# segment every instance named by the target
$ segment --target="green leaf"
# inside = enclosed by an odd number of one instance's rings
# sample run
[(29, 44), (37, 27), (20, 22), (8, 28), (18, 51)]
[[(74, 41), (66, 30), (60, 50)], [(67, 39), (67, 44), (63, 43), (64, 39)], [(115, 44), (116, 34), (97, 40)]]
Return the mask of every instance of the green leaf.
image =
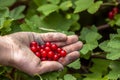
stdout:
[(82, 49), (80, 51), (81, 54), (86, 54), (90, 51), (89, 48), (90, 45), (88, 44), (84, 44)]
[[(31, 0), (38, 6), (48, 3), (47, 2), (47, 0)], [(31, 6), (36, 6), (34, 5), (33, 5), (32, 1), (30, 5)], [(30, 8), (31, 10), (31, 7)]]
[(32, 31), (32, 30), (29, 25), (28, 25), (24, 23), (20, 25), (21, 30), (24, 31)]
[(102, 39), (100, 38), (102, 37), (99, 33), (95, 32), (89, 32), (86, 36), (85, 34), (85, 39), (87, 43), (92, 42), (96, 40)]
[(10, 27), (11, 23), (13, 20), (12, 19), (0, 18), (0, 29)]
[(117, 20), (115, 23), (117, 26), (120, 26), (120, 18), (118, 19)]
[(77, 59), (77, 60), (68, 65), (67, 66), (74, 69), (80, 69), (80, 65), (81, 67), (80, 63), (80, 59)]
[(64, 1), (66, 2), (62, 2), (60, 5), (60, 9), (64, 10), (68, 10), (71, 6), (72, 8), (72, 2), (70, 1)]
[(99, 48), (105, 51), (106, 52), (110, 52), (112, 50), (108, 45), (107, 47), (109, 40), (106, 41), (103, 41), (103, 42), (99, 44)]
[(102, 74), (100, 73), (95, 72), (95, 73), (88, 74), (87, 73), (86, 78), (82, 79), (85, 80), (101, 80), (102, 76)]
[(89, 7), (87, 11), (91, 14), (94, 14), (100, 7), (103, 2), (104, 1), (98, 1), (96, 2)]
[(4, 35), (11, 31), (11, 25), (13, 21), (13, 19), (9, 18), (0, 18), (0, 35)]
[(83, 54), (87, 54), (90, 50), (91, 51), (97, 47), (98, 45), (99, 44), (95, 41), (92, 41), (94, 42), (84, 44), (82, 49), (79, 51)]
[(20, 32), (21, 31), (20, 24), (19, 24), (16, 22), (12, 22), (11, 26), (11, 30), (9, 34), (11, 33)]
[(77, 80), (75, 77), (70, 74), (66, 74), (64, 77), (64, 80)]
[(87, 36), (90, 32), (94, 33), (94, 32), (98, 34), (97, 32), (97, 28), (94, 26), (93, 26), (89, 28), (84, 27), (80, 33), (81, 34), (80, 39), (87, 41), (86, 40), (86, 34)]
[(115, 38), (109, 41), (107, 46), (112, 47), (110, 48), (120, 49), (120, 36), (119, 38)]
[(120, 62), (114, 61), (112, 62), (111, 63), (109, 66), (111, 70), (108, 75), (108, 78), (111, 80), (118, 80), (116, 79), (120, 78)]
[(46, 0), (49, 2), (53, 4), (57, 4), (61, 1), (59, 0)]
[(41, 11), (45, 16), (46, 14), (46, 16), (55, 11), (58, 10), (59, 7), (57, 5), (53, 4), (45, 4), (41, 6), (37, 9), (40, 13)]
[(43, 79), (44, 80), (56, 80), (57, 78), (60, 74), (60, 72), (48, 72), (50, 73), (46, 73), (41, 75)]
[(116, 21), (114, 20), (109, 20), (108, 24), (112, 27), (115, 25)]
[(0, 7), (0, 18), (9, 17), (9, 9), (5, 7), (3, 8), (4, 7)]
[(110, 40), (118, 39), (119, 41), (120, 35), (120, 34), (110, 34), (109, 37), (110, 35)]
[(53, 13), (51, 14), (45, 18), (45, 19), (40, 21), (39, 23), (40, 23), (39, 27), (43, 27), (48, 29), (52, 29), (65, 31), (69, 30), (70, 26), (72, 25), (75, 20), (74, 21), (71, 17), (71, 19), (67, 19), (63, 16), (60, 14), (57, 13)]
[(120, 14), (116, 14), (114, 18), (116, 20), (114, 20), (116, 25), (120, 27)]
[(120, 29), (117, 29), (117, 33), (120, 34)]
[(75, 22), (75, 24), (74, 22), (70, 28), (70, 31), (74, 31), (74, 32), (79, 30), (81, 26), (80, 25), (78, 22)]
[(76, 7), (74, 13), (82, 12), (83, 11), (90, 7), (94, 2), (94, 0), (79, 0), (75, 2)]
[(91, 73), (87, 74), (86, 73), (86, 78), (82, 79), (85, 80), (106, 80), (106, 78), (102, 78), (102, 75), (103, 77), (104, 73), (107, 73), (107, 70), (109, 66), (110, 62), (109, 60), (101, 59), (94, 58), (93, 60), (92, 58), (93, 63), (92, 67), (90, 69)]
[[(91, 69), (90, 67), (90, 71), (95, 72), (101, 73), (102, 75), (103, 72), (107, 72), (107, 69), (110, 63), (110, 60), (100, 59), (94, 58), (96, 59), (92, 59), (93, 63), (93, 65)], [(99, 67), (102, 66), (101, 68)]]
[(16, 0), (0, 0), (0, 7), (6, 7), (10, 6), (16, 2)]
[(61, 71), (60, 72), (59, 78), (63, 78), (66, 73), (67, 75), (68, 69), (67, 67), (63, 67), (65, 68)]
[(24, 16), (23, 12), (25, 8), (25, 6), (20, 6), (15, 8), (11, 11), (10, 12), (10, 17), (14, 19), (15, 20), (20, 19), (25, 17), (25, 14)]
[(41, 22), (40, 24), (41, 20), (40, 17), (36, 15), (33, 16), (29, 19), (25, 19), (26, 24), (24, 23), (25, 24), (21, 24), (21, 26), (20, 26), (23, 31), (29, 31), (40, 32), (39, 26), (41, 26)]
[(106, 58), (108, 59), (115, 60), (120, 58), (120, 50), (112, 49), (114, 50), (110, 50), (112, 51), (108, 54), (107, 54)]

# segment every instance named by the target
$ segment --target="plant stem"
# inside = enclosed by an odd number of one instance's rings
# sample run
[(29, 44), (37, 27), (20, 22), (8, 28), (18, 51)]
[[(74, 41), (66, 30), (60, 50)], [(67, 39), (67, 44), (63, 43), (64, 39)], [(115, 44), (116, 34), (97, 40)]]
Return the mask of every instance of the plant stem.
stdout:
[(110, 25), (108, 24), (103, 24), (105, 25), (101, 25), (97, 27), (98, 30), (102, 30), (110, 27)]
[(102, 4), (102, 6), (116, 6), (120, 4), (120, 2), (118, 0), (117, 2), (105, 3)]

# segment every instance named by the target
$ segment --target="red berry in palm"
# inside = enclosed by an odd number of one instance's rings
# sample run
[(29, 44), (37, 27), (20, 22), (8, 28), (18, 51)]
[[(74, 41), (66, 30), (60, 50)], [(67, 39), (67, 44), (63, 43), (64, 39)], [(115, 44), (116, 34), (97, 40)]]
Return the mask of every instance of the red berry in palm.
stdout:
[(36, 48), (37, 48), (37, 52), (38, 51), (40, 50), (40, 46), (38, 44)]
[(65, 50), (62, 50), (60, 53), (61, 58), (62, 57), (65, 57), (67, 54)]
[(40, 49), (39, 51), (41, 54), (44, 50), (45, 49)]
[(46, 44), (38, 45), (38, 43), (34, 41), (30, 43), (30, 48), (32, 52), (34, 52), (35, 55), (41, 59), (41, 61), (47, 61), (45, 60), (54, 61), (52, 60), (57, 61), (59, 61), (57, 60), (61, 57), (65, 57), (67, 55), (66, 51), (61, 48), (59, 48), (56, 44), (52, 44), (49, 42), (44, 43)]
[(37, 46), (38, 45), (36, 41), (32, 41), (30, 44), (30, 46)]
[(59, 53), (57, 54), (60, 59), (61, 55), (61, 54)]
[(45, 45), (41, 44), (43, 45), (39, 46), (43, 49), (45, 48)]
[(52, 44), (51, 47), (52, 50), (57, 50), (58, 46), (56, 44)]
[(48, 59), (44, 57), (43, 58), (42, 56), (41, 61), (46, 61)]
[(53, 51), (49, 51), (47, 55), (48, 58), (52, 60), (54, 55), (54, 52)]
[(111, 10), (108, 15), (109, 19), (113, 19), (114, 18), (114, 14)]
[(47, 53), (44, 49), (41, 53), (41, 56), (45, 58), (47, 57)]
[(35, 52), (35, 55), (39, 57), (40, 59), (41, 55), (40, 52)]
[(58, 61), (59, 58), (57, 54), (56, 53), (53, 57), (54, 62), (55, 61)]
[(57, 48), (57, 52), (60, 53), (62, 50), (62, 48)]
[(31, 51), (35, 53), (37, 51), (37, 47), (36, 46), (32, 46), (30, 47)]
[(47, 42), (46, 41), (45, 46), (50, 47), (51, 47), (51, 43), (49, 42)]
[(49, 46), (48, 48), (47, 46), (43, 49), (47, 52), (49, 52), (51, 50)]

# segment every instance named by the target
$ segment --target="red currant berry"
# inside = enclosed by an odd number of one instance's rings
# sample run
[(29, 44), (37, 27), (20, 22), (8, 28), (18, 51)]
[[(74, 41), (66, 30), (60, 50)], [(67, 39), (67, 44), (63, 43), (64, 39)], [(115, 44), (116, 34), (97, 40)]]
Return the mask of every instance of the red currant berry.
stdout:
[(58, 46), (56, 44), (52, 44), (51, 47), (52, 50), (57, 50)]
[(114, 15), (118, 13), (119, 11), (120, 10), (116, 7), (114, 7), (112, 11), (113, 11)]
[(39, 46), (43, 49), (45, 48), (45, 45), (43, 45)]
[(41, 61), (46, 61), (48, 59), (44, 57), (43, 58), (42, 56)]
[(46, 51), (42, 51), (41, 54), (41, 56), (46, 58), (47, 56), (47, 52)]
[(40, 49), (39, 51), (41, 54), (44, 50), (45, 49)]
[(60, 53), (57, 54), (59, 58), (61, 57)]
[(62, 48), (57, 48), (57, 52), (60, 53), (62, 50)]
[(56, 53), (53, 57), (54, 62), (55, 61), (58, 61), (59, 58), (57, 54)]
[(113, 19), (114, 18), (114, 14), (111, 10), (108, 15), (109, 19)]
[(53, 51), (49, 51), (47, 55), (48, 58), (52, 60), (54, 55), (54, 52)]
[(41, 55), (40, 52), (35, 52), (35, 55), (39, 57), (40, 59)]
[(50, 47), (46, 47), (43, 49), (47, 52), (49, 52), (51, 50)]
[(41, 49), (39, 45), (37, 45), (37, 51), (39, 51)]
[(30, 44), (30, 46), (37, 46), (38, 45), (36, 41), (32, 41)]
[(37, 50), (38, 49), (34, 46), (32, 46), (30, 47), (31, 51), (35, 53)]
[(60, 53), (61, 58), (62, 57), (65, 57), (67, 54), (65, 50), (62, 50)]
[(50, 47), (51, 47), (51, 43), (49, 42), (47, 42), (46, 41), (45, 46)]

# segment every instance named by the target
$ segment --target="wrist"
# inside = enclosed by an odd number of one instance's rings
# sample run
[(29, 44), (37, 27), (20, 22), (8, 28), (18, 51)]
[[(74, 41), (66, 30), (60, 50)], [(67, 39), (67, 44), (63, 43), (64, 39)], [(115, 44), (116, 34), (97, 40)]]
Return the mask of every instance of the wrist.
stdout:
[(11, 52), (12, 47), (11, 49), (12, 45), (8, 44), (10, 43), (9, 37), (8, 39), (7, 36), (0, 36), (0, 64), (3, 65), (8, 65), (10, 60)]

